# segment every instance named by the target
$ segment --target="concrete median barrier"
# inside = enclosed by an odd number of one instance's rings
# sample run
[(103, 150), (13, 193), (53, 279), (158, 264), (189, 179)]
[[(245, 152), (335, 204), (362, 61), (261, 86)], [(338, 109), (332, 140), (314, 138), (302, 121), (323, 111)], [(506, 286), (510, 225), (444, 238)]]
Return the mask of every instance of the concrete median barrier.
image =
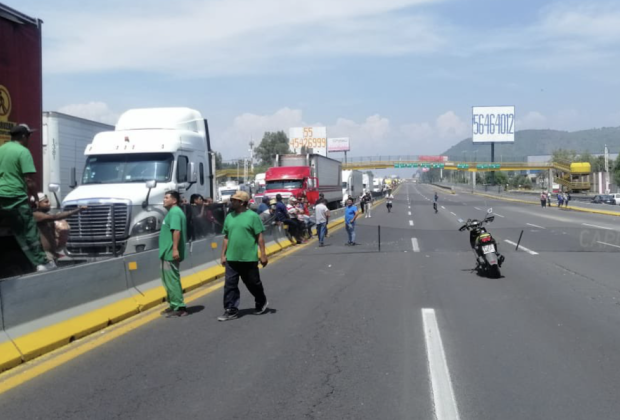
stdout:
[[(159, 304), (165, 301), (165, 292), (161, 284), (160, 273), (160, 262), (157, 250), (154, 250), (99, 262), (79, 265), (50, 272), (7, 279), (0, 282), (0, 371), (6, 370), (53, 350)], [(182, 285), (186, 292), (222, 277), (225, 269), (219, 263), (222, 241), (220, 236), (194, 241), (188, 248), (188, 256), (181, 266)], [(274, 228), (264, 236), (268, 255), (273, 255), (293, 245), (279, 229)], [(329, 227), (340, 225), (342, 220), (334, 220)], [(217, 247), (211, 247), (214, 241)]]

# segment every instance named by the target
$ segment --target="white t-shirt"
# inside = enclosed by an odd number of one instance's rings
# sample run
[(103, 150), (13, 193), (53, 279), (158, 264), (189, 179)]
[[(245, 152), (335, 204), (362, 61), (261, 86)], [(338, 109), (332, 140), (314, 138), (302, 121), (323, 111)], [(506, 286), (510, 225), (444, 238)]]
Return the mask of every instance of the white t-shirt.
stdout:
[(392, 202), (394, 198), (392, 194), (389, 194), (386, 198), (386, 200), (388, 204), (392, 204)]
[(315, 206), (315, 213), (316, 223), (319, 224), (326, 223), (327, 221), (326, 213), (328, 212), (328, 208), (322, 203), (319, 204)]

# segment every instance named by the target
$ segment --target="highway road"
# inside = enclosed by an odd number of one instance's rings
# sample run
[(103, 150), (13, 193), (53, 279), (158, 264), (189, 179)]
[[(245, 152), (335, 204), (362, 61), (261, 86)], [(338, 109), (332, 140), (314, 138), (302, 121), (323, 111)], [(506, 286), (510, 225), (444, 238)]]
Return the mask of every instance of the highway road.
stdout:
[[(71, 345), (76, 348), (90, 345), (80, 356), (68, 357), (55, 368), (0, 394), (0, 419), (161, 419), (184, 418), (217, 419), (461, 419), (466, 420), (559, 419), (612, 419), (620, 417), (620, 281), (619, 277), (620, 227), (613, 217), (494, 200), (468, 194), (439, 194), (439, 213), (433, 214), (431, 201), (435, 188), (406, 182), (399, 190), (391, 214), (382, 205), (374, 210), (372, 218), (359, 219), (357, 247), (346, 247), (344, 230), (332, 231), (324, 249), (311, 243), (261, 269), (272, 311), (262, 316), (250, 315), (253, 303), (242, 285), (242, 306), (246, 315), (223, 324), (215, 319), (222, 311), (222, 288), (217, 284), (191, 301), (193, 316), (179, 319), (152, 318), (115, 339), (100, 344), (97, 337)], [(488, 227), (506, 257), (500, 280), (483, 278), (472, 272), (474, 261), (466, 233), (458, 232), (459, 219), (482, 218), (489, 207), (497, 217)], [(28, 374), (36, 365), (10, 373), (13, 378)], [(523, 230), (522, 249), (514, 246)]]

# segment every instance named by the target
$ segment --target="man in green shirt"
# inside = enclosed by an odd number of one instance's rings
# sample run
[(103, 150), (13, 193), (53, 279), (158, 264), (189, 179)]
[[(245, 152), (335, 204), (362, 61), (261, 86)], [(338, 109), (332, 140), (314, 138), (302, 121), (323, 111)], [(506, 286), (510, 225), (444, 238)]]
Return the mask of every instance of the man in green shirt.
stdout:
[(159, 240), (159, 257), (161, 261), (161, 273), (163, 285), (166, 291), (169, 307), (161, 313), (169, 317), (183, 317), (189, 314), (184, 303), (180, 272), (180, 264), (185, 258), (186, 230), (186, 217), (183, 211), (178, 205), (181, 201), (178, 191), (167, 191), (164, 196), (163, 203), (168, 212), (163, 222), (160, 233)]
[(268, 303), (260, 277), (258, 266), (258, 251), (260, 247), (260, 263), (264, 267), (268, 264), (263, 234), (264, 226), (258, 215), (253, 211), (248, 211), (249, 195), (242, 191), (237, 191), (231, 198), (232, 212), (226, 217), (223, 228), (224, 239), (221, 256), (221, 263), (225, 267), (224, 304), (225, 313), (219, 317), (217, 321), (226, 321), (238, 318), (239, 314), (238, 308), (240, 301), (239, 279), (240, 277), (255, 300), (255, 315), (267, 313)]
[(11, 229), (17, 242), (28, 259), (38, 271), (48, 271), (56, 268), (55, 262), (48, 260), (41, 244), (37, 227), (29, 201), (29, 197), (37, 197), (37, 188), (33, 177), (36, 172), (32, 156), (26, 146), (32, 130), (25, 124), (19, 124), (10, 130), (11, 140), (0, 147), (0, 219), (6, 219)]

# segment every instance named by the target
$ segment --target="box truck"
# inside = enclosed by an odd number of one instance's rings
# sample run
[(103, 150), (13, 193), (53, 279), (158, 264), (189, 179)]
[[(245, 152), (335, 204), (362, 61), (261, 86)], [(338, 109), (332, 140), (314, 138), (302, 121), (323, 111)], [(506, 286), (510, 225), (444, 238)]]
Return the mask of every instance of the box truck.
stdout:
[(72, 189), (76, 188), (80, 179), (86, 162), (84, 151), (87, 146), (99, 132), (114, 130), (114, 126), (101, 123), (56, 112), (44, 112), (42, 133), (43, 143), (43, 155), (42, 176), (43, 180), (40, 190), (47, 194), (53, 202), (53, 195), (50, 195), (49, 184), (55, 184), (59, 186), (57, 197), (62, 202)]
[(352, 198), (354, 202), (363, 194), (363, 175), (361, 171), (355, 170), (346, 170), (342, 172), (342, 183), (343, 205), (348, 198)]
[(159, 232), (166, 212), (163, 206), (163, 198), (167, 190), (176, 190), (189, 201), (191, 194), (200, 194), (205, 197), (212, 196), (214, 189), (214, 156), (211, 152), (208, 125), (199, 112), (188, 108), (131, 109), (120, 116), (115, 130), (98, 133), (84, 151), (86, 161), (80, 185), (68, 194), (63, 202), (63, 210), (70, 210), (80, 206), (88, 206), (88, 209), (68, 219), (71, 229), (66, 251), (68, 256), (76, 258), (96, 258), (144, 251), (157, 248)]
[(268, 169), (265, 176), (266, 188), (265, 195), (273, 199), (278, 194), (285, 198), (306, 196), (310, 204), (315, 204), (321, 193), (328, 202), (328, 208), (333, 209), (339, 207), (342, 201), (341, 176), (341, 162), (316, 154), (297, 155), (291, 154), (277, 155), (273, 167)]

